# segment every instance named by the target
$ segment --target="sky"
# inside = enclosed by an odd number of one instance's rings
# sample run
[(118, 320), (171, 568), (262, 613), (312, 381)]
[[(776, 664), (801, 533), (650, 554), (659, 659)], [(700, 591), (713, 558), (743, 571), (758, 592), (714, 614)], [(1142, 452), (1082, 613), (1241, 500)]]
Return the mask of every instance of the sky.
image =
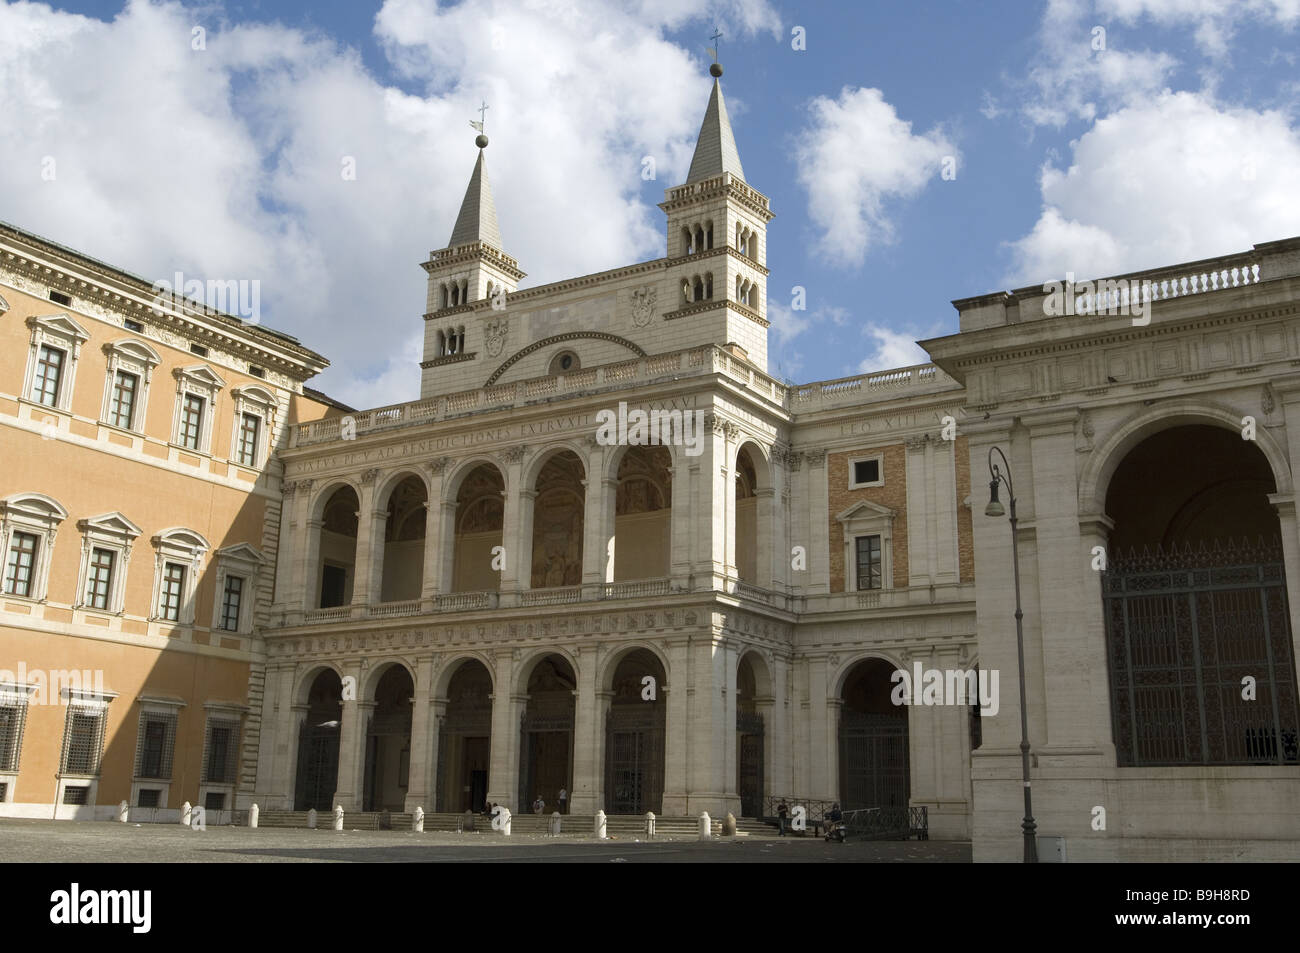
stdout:
[(261, 323), (292, 335), (333, 362), (311, 385), (358, 409), (417, 399), (426, 285), (420, 262), (447, 243), (476, 155), (470, 123), (486, 100), (487, 163), (505, 248), (527, 274), (521, 289), (665, 255), (664, 190), (683, 183), (709, 94), (710, 35), (719, 30), (724, 93), (748, 183), (769, 197), (775, 217), (768, 227), (769, 373), (793, 383), (832, 379), (926, 361), (915, 340), (957, 332), (956, 299), (1075, 276), (1100, 277), (1247, 250), (1254, 244), (1300, 234), (1300, 0), (1097, 0), (801, 3), (772, 0), (525, 0), (167, 3), (0, 3), (0, 219), (148, 278), (259, 281)]

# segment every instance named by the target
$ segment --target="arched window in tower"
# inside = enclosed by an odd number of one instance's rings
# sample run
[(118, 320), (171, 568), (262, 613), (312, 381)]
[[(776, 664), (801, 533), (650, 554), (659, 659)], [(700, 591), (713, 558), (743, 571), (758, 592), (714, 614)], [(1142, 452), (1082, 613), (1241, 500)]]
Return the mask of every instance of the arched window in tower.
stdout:
[(693, 291), (692, 300), (696, 302), (703, 300), (704, 290), (704, 286), (702, 278), (697, 274), (693, 279)]
[(681, 228), (681, 238), (682, 244), (681, 253), (683, 256), (693, 254), (691, 230), (687, 227)]
[(706, 273), (704, 281), (704, 298), (710, 300), (713, 298), (713, 277), (712, 273)]
[(440, 357), (447, 355), (447, 345), (445, 333), (439, 330), (436, 334), (436, 355)]
[(704, 232), (703, 227), (697, 224), (695, 228), (695, 249), (697, 253), (704, 249)]
[(683, 280), (682, 287), (681, 303), (683, 306), (690, 303), (690, 284), (689, 280)]
[(458, 283), (453, 282), (450, 287), (449, 302), (448, 306), (453, 307), (459, 304), (459, 288)]
[(443, 282), (440, 286), (440, 303), (439, 307), (444, 309), (449, 306), (449, 289), (447, 283)]
[(458, 353), (465, 353), (465, 329), (462, 325), (458, 330), (458, 341), (457, 343)]

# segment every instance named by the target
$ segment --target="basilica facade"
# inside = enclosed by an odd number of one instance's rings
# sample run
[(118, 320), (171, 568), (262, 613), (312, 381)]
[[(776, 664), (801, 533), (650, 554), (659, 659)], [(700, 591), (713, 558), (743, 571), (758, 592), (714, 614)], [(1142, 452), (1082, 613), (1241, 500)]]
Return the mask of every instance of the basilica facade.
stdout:
[[(232, 549), (257, 596), (242, 640), (219, 640), (248, 692), (213, 703), (238, 726), (230, 792), (237, 808), (375, 814), (479, 811), (493, 802), (523, 813), (537, 800), (570, 813), (773, 816), (780, 800), (819, 814), (835, 802), (933, 838), (973, 840), (975, 860), (1019, 860), (1023, 838), (1022, 711), (1039, 847), (1045, 859), (1290, 859), (1300, 850), (1296, 634), (1300, 628), (1300, 557), (1292, 475), (1300, 463), (1300, 292), (1300, 238), (1262, 243), (1239, 254), (1075, 285), (1057, 282), (957, 301), (959, 332), (924, 342), (932, 363), (795, 386), (767, 374), (767, 197), (747, 181), (716, 76), (686, 182), (665, 191), (665, 257), (529, 288), (499, 229), (482, 137), (448, 245), (429, 253), (420, 399), (357, 413), (302, 388), (322, 359), (300, 349), (283, 358), (281, 412), (257, 471), (200, 465), (258, 502), (256, 552)], [(184, 729), (199, 703), (153, 687), (144, 668), (116, 725), (128, 737), (120, 779), (99, 805), (137, 787), (146, 713), (171, 704)], [(12, 540), (34, 498), (9, 496), (5, 622), (11, 632), (59, 615), (12, 594), (25, 578)], [(142, 611), (141, 650), (216, 655), (205, 632), (169, 642), (156, 612)], [(171, 782), (170, 803), (198, 797), (198, 774)], [(70, 609), (68, 639), (103, 639)], [(245, 333), (244, 349), (287, 347), (264, 334)], [(11, 780), (24, 792), (21, 722)], [(21, 393), (8, 413), (35, 421)]]

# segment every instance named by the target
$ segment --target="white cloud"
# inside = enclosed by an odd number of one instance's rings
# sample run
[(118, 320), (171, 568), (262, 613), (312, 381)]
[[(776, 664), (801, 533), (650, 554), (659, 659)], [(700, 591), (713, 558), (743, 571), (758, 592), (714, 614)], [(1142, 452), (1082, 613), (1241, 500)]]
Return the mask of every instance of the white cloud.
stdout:
[(912, 335), (898, 332), (878, 324), (872, 323), (864, 326), (862, 332), (864, 336), (874, 339), (874, 349), (868, 356), (861, 360), (858, 366), (858, 373), (866, 373), (927, 363), (930, 361), (929, 355), (917, 345)]
[[(0, 102), (10, 137), (0, 169), (0, 203), (8, 220), (149, 278), (173, 275), (262, 280), (263, 319), (334, 360), (335, 366), (311, 384), (357, 406), (417, 398), (419, 352), (408, 344), (421, 330), (426, 278), (417, 263), (447, 240), (475, 158), (470, 120), (482, 97), (490, 101), (488, 165), (506, 248), (537, 284), (663, 254), (663, 213), (641, 200), (641, 156), (655, 155), (659, 180), (669, 185), (684, 177), (709, 90), (702, 46), (687, 53), (664, 35), (707, 14), (682, 2), (612, 9), (594, 0), (491, 0), (442, 8), (430, 0), (388, 0), (375, 18), (375, 35), (405, 82), (395, 89), (369, 73), (357, 53), (332, 39), (275, 24), (224, 26), (211, 10), (131, 0), (111, 23), (27, 4), (0, 6)], [(718, 13), (735, 37), (780, 29), (767, 0), (729, 0)], [(191, 27), (206, 27), (206, 50), (191, 50)], [(47, 183), (40, 176), (44, 156), (55, 157), (57, 178)], [(341, 177), (344, 156), (356, 159), (356, 181)]]
[(1218, 58), (1226, 55), (1238, 24), (1246, 20), (1258, 20), (1270, 26), (1290, 31), (1300, 22), (1300, 3), (1295, 0), (1183, 0), (1098, 0), (1097, 8), (1100, 15), (1112, 15), (1126, 23), (1133, 24), (1145, 18), (1161, 26), (1192, 27), (1197, 44), (1205, 54)]
[(888, 200), (912, 197), (939, 175), (943, 157), (959, 154), (940, 128), (919, 136), (911, 132), (911, 123), (899, 118), (893, 106), (886, 102), (880, 90), (844, 87), (837, 100), (818, 96), (809, 104), (813, 121), (799, 135), (795, 152), (799, 183), (808, 191), (809, 217), (821, 231), (818, 246), (836, 265), (859, 266), (871, 247), (892, 241), (894, 228), (886, 207)]
[(1081, 277), (1097, 277), (1247, 250), (1252, 244), (1300, 234), (1300, 131), (1283, 113), (1220, 106), (1201, 93), (1168, 93), (1148, 104), (1125, 108), (1102, 120), (1072, 145), (1073, 157), (1068, 170), (1047, 164), (1040, 180), (1045, 209), (1030, 233), (1012, 244), (1014, 264), (1006, 283), (1013, 286), (1059, 279), (1069, 270)]

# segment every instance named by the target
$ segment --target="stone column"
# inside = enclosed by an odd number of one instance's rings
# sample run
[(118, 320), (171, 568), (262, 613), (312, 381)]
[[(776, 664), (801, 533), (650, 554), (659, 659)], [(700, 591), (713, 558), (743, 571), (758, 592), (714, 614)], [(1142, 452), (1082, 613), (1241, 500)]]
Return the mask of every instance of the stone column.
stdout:
[(278, 549), (274, 566), (275, 574), (273, 593), (273, 611), (280, 611), (302, 604), (292, 602), (294, 569), (298, 564), (298, 553), (303, 544), (298, 531), (300, 519), (296, 504), (296, 481), (281, 480), (281, 505), (278, 536)]
[(726, 700), (724, 692), (726, 683), (725, 644), (720, 634), (712, 632), (692, 645), (694, 686), (691, 706), (688, 813), (694, 816), (704, 811), (716, 816), (726, 812), (726, 783), (724, 777), (726, 758), (726, 734), (735, 732), (734, 715), (730, 725), (726, 724)]
[(722, 665), (722, 725), (721, 740), (723, 753), (721, 787), (724, 797), (724, 810), (740, 817), (741, 812), (738, 788), (738, 747), (737, 714), (738, 691), (737, 680), (738, 658), (740, 646), (728, 641), (720, 653)]
[[(933, 473), (931, 511), (934, 515), (933, 524), (934, 540), (931, 566), (934, 584), (957, 584), (960, 580), (958, 534), (958, 510), (955, 461), (955, 440), (931, 440), (927, 453)], [(908, 527), (914, 525), (909, 511)]]
[(764, 552), (761, 537), (765, 527), (770, 535), (766, 542), (767, 555), (764, 565), (760, 566), (759, 584), (778, 592), (785, 593), (790, 583), (791, 548), (790, 537), (791, 499), (789, 476), (787, 471), (788, 453), (782, 448), (773, 451), (773, 460), (770, 472), (772, 476), (773, 490), (766, 516), (762, 512), (760, 499), (759, 529), (760, 533), (760, 553)]
[(297, 755), (297, 730), (306, 711), (307, 705), (295, 705), (292, 694), (294, 665), (267, 667), (263, 705), (262, 728), (259, 746), (254, 801), (265, 807), (287, 804), (292, 807), (295, 760)]
[(593, 814), (600, 808), (602, 795), (604, 722), (600, 715), (600, 690), (596, 646), (590, 643), (576, 647), (578, 687), (575, 693), (574, 761), (572, 787), (568, 809), (575, 814)]
[[(594, 479), (590, 478), (584, 483), (583, 597), (585, 601), (594, 601), (603, 598), (604, 584), (614, 580), (614, 533), (617, 480), (598, 474)], [(604, 450), (592, 455), (604, 465)]]
[(444, 477), (449, 458), (441, 458), (426, 465), (429, 482), (423, 562), (421, 597), (426, 611), (430, 611), (435, 596), (447, 591), (443, 584), (444, 568), (443, 563), (448, 552), (454, 552), (454, 525), (447, 515), (443, 499), (444, 489)]
[(665, 816), (686, 816), (689, 812), (688, 762), (690, 751), (690, 724), (693, 689), (688, 687), (688, 678), (690, 637), (671, 639), (665, 643), (669, 666), (668, 677), (669, 685), (660, 687), (661, 698), (666, 696), (664, 786), (662, 810)]
[(488, 800), (508, 807), (515, 812), (526, 810), (527, 805), (517, 805), (521, 704), (527, 695), (518, 695), (513, 692), (514, 667), (513, 649), (503, 649), (496, 652), (492, 704), (492, 725)]
[(833, 709), (830, 704), (827, 659), (823, 657), (809, 659), (808, 683), (809, 767), (808, 790), (793, 793), (801, 796), (825, 798), (837, 796), (832, 794), (836, 787), (832, 774), (834, 770), (835, 752), (834, 736), (838, 726), (837, 707)]
[(429, 761), (432, 749), (431, 736), (434, 732), (433, 717), (433, 682), (435, 671), (434, 658), (431, 654), (417, 658), (414, 694), (412, 702), (412, 718), (409, 763), (408, 786), (404, 810), (413, 813), (416, 807), (422, 807), (428, 813), (436, 809), (432, 801), (431, 768), (437, 761)]
[(670, 537), (670, 571), (673, 589), (689, 590), (692, 565), (692, 492), (693, 474), (697, 471), (698, 465), (693, 466), (690, 461), (700, 459), (685, 456), (680, 448), (674, 448), (674, 463), (672, 469), (672, 499)]
[(439, 529), (437, 536), (439, 546), (433, 558), (434, 573), (437, 589), (432, 595), (454, 593), (454, 576), (456, 549), (456, 541), (455, 526), (457, 505), (455, 500), (444, 500), (438, 507), (436, 516)]
[(381, 600), (375, 573), (382, 575), (383, 542), (387, 511), (377, 502), (375, 482), (378, 474), (377, 470), (370, 470), (363, 474), (358, 517), (358, 527), (355, 551), (352, 600), (354, 618), (359, 617), (358, 609)]
[[(354, 702), (344, 702), (341, 728), (338, 773), (334, 804), (342, 806), (345, 812), (363, 810), (364, 776), (366, 753), (366, 738), (369, 721), (375, 706), (373, 701), (358, 700)], [(360, 668), (353, 668), (349, 671), (358, 678), (358, 686), (362, 684)]]
[[(905, 444), (906, 498), (908, 573), (908, 587), (925, 589), (934, 581), (931, 563), (934, 557), (936, 542), (936, 530), (933, 509), (933, 482), (928, 434), (907, 437)], [(846, 564), (846, 587), (848, 584), (848, 568)], [(886, 586), (892, 587), (892, 579)]]
[(825, 449), (811, 449), (804, 452), (804, 465), (807, 470), (807, 494), (809, 519), (808, 572), (807, 594), (812, 595), (829, 593), (830, 572), (829, 568), (830, 522), (829, 486), (827, 482), (826, 453)]
[(532, 519), (532, 502), (536, 492), (522, 486), (522, 462), (525, 450), (522, 445), (506, 449), (501, 456), (504, 464), (506, 486), (503, 531), (503, 545), (505, 549), (505, 566), (500, 578), (500, 590), (503, 595), (527, 587), (530, 580)]

